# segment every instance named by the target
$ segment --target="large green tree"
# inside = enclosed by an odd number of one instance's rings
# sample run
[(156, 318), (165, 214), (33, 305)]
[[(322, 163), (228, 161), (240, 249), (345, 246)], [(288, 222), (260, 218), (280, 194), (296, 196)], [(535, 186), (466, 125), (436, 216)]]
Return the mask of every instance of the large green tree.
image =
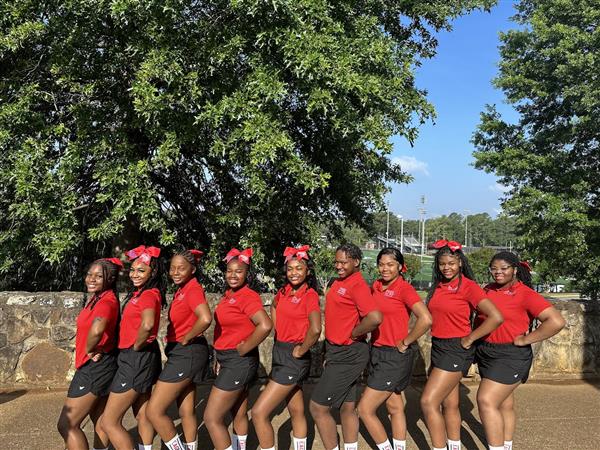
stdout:
[(381, 203), (386, 183), (407, 181), (407, 176), (389, 158), (392, 134), (414, 141), (419, 124), (433, 115), (433, 109), (414, 82), (414, 65), (435, 53), (434, 31), (446, 28), (453, 17), (477, 7), (490, 7), (491, 0), (330, 1), (318, 0), (159, 0), (72, 0), (0, 0), (0, 268), (5, 286), (35, 288), (62, 287), (79, 278), (83, 263), (96, 255), (108, 255), (118, 247), (147, 242), (168, 246), (176, 243), (208, 250), (208, 271), (230, 245), (254, 245), (259, 266), (274, 267), (285, 244), (311, 239), (316, 225), (343, 221), (363, 225), (370, 208)]
[(505, 121), (494, 107), (488, 107), (474, 136), (476, 167), (498, 174), (502, 183), (511, 188), (504, 203), (505, 210), (515, 217), (521, 248), (537, 262), (536, 269), (545, 279), (563, 275), (575, 279), (586, 292), (597, 298), (600, 290), (600, 120), (600, 7), (596, 0), (522, 0), (517, 4), (518, 13), (515, 18), (520, 28), (502, 34), (500, 73), (494, 83), (505, 92), (506, 98), (519, 115), (516, 123)]

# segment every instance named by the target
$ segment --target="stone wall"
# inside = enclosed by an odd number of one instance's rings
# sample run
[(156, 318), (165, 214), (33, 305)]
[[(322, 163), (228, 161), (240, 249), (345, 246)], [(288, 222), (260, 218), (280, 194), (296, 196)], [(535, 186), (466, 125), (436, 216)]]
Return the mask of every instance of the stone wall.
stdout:
[[(73, 292), (43, 293), (11, 292), (0, 292), (0, 384), (7, 386), (17, 384), (50, 387), (66, 387), (73, 374), (75, 322), (83, 297), (81, 293)], [(600, 310), (597, 303), (572, 300), (553, 302), (567, 320), (567, 327), (556, 336), (535, 346), (535, 359), (531, 374), (531, 380), (596, 378), (600, 376)], [(419, 343), (420, 355), (416, 362), (415, 375), (423, 377), (429, 365), (430, 339), (427, 334)], [(272, 335), (260, 346), (262, 376), (270, 371)], [(322, 362), (321, 345), (313, 347), (313, 365), (311, 371), (313, 377), (319, 376)], [(208, 301), (212, 309), (220, 297), (215, 294), (208, 294)], [(163, 314), (160, 336), (165, 336), (166, 319)], [(262, 295), (264, 304), (270, 305), (273, 295)], [(210, 342), (212, 335), (212, 328), (207, 333)]]

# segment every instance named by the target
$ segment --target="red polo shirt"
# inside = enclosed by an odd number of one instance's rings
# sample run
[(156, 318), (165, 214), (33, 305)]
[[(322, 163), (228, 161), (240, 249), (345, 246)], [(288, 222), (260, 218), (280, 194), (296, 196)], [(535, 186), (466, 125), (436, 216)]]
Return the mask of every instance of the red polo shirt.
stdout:
[(234, 292), (228, 289), (215, 309), (214, 316), (215, 320), (214, 341), (214, 348), (218, 350), (224, 350), (235, 349), (238, 344), (243, 341), (255, 331), (255, 326), (251, 319), (259, 310), (263, 309), (262, 300), (258, 294), (246, 285)]
[(325, 335), (327, 340), (333, 344), (342, 345), (350, 345), (353, 341), (351, 338), (351, 332), (364, 316), (377, 309), (369, 287), (360, 272), (356, 272), (344, 279), (339, 279), (335, 280), (326, 295), (325, 313)]
[(203, 288), (196, 278), (192, 278), (183, 286), (177, 290), (171, 303), (169, 310), (169, 323), (166, 338), (167, 342), (180, 342), (185, 335), (189, 332), (197, 320), (197, 317), (194, 311), (200, 305), (206, 303), (205, 294)]
[(315, 311), (320, 313), (319, 298), (317, 292), (313, 289), (304, 284), (296, 293), (292, 293), (292, 287), (289, 283), (276, 294), (274, 301), (275, 303), (276, 318), (275, 323), (275, 336), (278, 341), (294, 343), (302, 343), (306, 336), (307, 331), (309, 327), (309, 313)]
[(136, 291), (126, 305), (122, 314), (120, 326), (119, 349), (126, 349), (132, 347), (135, 343), (141, 323), (141, 316), (143, 311), (147, 309), (153, 309), (155, 313), (153, 328), (146, 342), (149, 343), (153, 342), (156, 338), (159, 326), (161, 309), (161, 295), (157, 287), (140, 292)]
[(116, 346), (116, 341), (115, 330), (118, 318), (118, 314), (120, 305), (113, 291), (105, 291), (99, 294), (99, 298), (94, 304), (93, 309), (89, 307), (95, 302), (93, 297), (81, 311), (78, 316), (76, 322), (77, 329), (76, 333), (75, 358), (75, 365), (77, 369), (85, 364), (90, 359), (86, 351), (87, 338), (92, 324), (96, 318), (102, 318), (107, 320), (107, 325), (101, 338), (94, 350), (101, 353), (107, 353), (113, 350)]
[(480, 301), (486, 298), (486, 293), (476, 282), (466, 277), (462, 276), (459, 288), (459, 277), (447, 283), (440, 283), (435, 290), (433, 295), (428, 304), (433, 320), (431, 331), (432, 336), (438, 338), (450, 338), (463, 337), (468, 335), (472, 332), (470, 320), (472, 311), (474, 311)]
[(377, 308), (383, 315), (383, 322), (373, 331), (371, 340), (374, 346), (396, 346), (398, 341), (405, 338), (408, 334), (408, 324), (411, 311), (413, 304), (422, 301), (414, 288), (400, 276), (384, 290), (382, 280), (378, 280), (373, 283), (372, 292)]
[[(543, 311), (553, 305), (532, 289), (520, 282), (518, 282), (509, 287), (500, 287), (494, 283), (485, 287), (486, 295), (495, 305), (500, 311), (504, 317), (504, 321), (500, 326), (487, 336), (485, 337), (485, 341), (492, 343), (512, 343), (515, 337), (526, 333), (529, 330), (530, 322)], [(487, 317), (483, 314), (479, 314), (477, 319), (480, 323)]]

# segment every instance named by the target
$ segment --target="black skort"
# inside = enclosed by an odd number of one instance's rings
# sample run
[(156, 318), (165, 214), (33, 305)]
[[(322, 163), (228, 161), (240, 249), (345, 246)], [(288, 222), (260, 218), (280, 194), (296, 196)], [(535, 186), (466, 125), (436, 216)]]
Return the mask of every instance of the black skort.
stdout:
[(150, 392), (157, 380), (161, 370), (161, 355), (158, 343), (155, 341), (139, 351), (135, 351), (132, 347), (127, 349), (122, 349), (119, 354), (118, 361), (118, 368), (111, 387), (111, 392), (118, 393), (122, 393), (132, 389), (141, 394)]
[(213, 385), (222, 390), (229, 391), (234, 391), (247, 388), (256, 378), (259, 364), (259, 356), (258, 349), (256, 348), (242, 357), (236, 349), (224, 350), (215, 350), (217, 361), (219, 364), (219, 371)]
[(165, 352), (167, 360), (159, 377), (159, 381), (172, 383), (181, 381), (189, 378), (193, 383), (198, 384), (204, 380), (208, 366), (209, 354), (208, 343), (204, 337), (199, 337), (190, 342), (185, 346), (177, 342), (169, 342), (165, 348)]
[(432, 367), (451, 372), (462, 372), (465, 377), (470, 367), (474, 360), (475, 346), (465, 349), (461, 344), (461, 338), (438, 338), (432, 337), (431, 358), (431, 363)]
[(410, 383), (415, 359), (415, 347), (411, 344), (404, 353), (399, 352), (396, 347), (384, 346), (372, 347), (369, 365), (367, 386), (375, 390), (399, 393), (405, 390)]
[(67, 395), (70, 398), (76, 398), (91, 393), (98, 397), (105, 396), (109, 394), (112, 381), (117, 371), (117, 351), (111, 353), (103, 354), (100, 360), (96, 362), (90, 359), (84, 365), (77, 369), (71, 382)]
[(295, 358), (292, 354), (294, 348), (300, 344), (275, 341), (272, 352), (272, 366), (271, 379), (279, 384), (285, 385), (300, 384), (308, 377), (310, 369), (311, 357), (310, 351), (308, 351), (300, 358)]
[(326, 342), (326, 350), (325, 357), (326, 363), (322, 374), (313, 392), (311, 399), (321, 405), (340, 408), (343, 402), (354, 402), (358, 400), (358, 394), (357, 383), (369, 360), (369, 345), (365, 342), (355, 342), (349, 345), (337, 345)]
[(515, 346), (513, 343), (501, 344), (482, 342), (477, 344), (475, 360), (478, 365), (478, 369), (481, 377), (504, 384), (511, 385), (519, 382), (526, 383), (533, 360), (533, 352), (531, 346)]

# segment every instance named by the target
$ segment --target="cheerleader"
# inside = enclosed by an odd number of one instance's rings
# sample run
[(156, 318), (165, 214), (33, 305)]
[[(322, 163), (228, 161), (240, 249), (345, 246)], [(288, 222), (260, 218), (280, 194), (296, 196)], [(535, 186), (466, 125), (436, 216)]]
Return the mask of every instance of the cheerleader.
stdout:
[(165, 305), (165, 285), (163, 265), (159, 258), (160, 248), (140, 246), (125, 253), (132, 263), (129, 273), (134, 289), (125, 299), (120, 326), (118, 368), (111, 386), (111, 390), (100, 426), (107, 434), (115, 450), (132, 450), (133, 442), (128, 432), (122, 425), (122, 419), (127, 410), (131, 407), (136, 418), (141, 442), (138, 446), (140, 450), (151, 450), (154, 437), (154, 430), (146, 415), (146, 408), (152, 388), (161, 370), (161, 355), (156, 338), (159, 326), (161, 306)]
[[(516, 425), (513, 392), (522, 383), (526, 383), (533, 358), (531, 344), (544, 340), (558, 333), (565, 325), (565, 321), (557, 310), (546, 300), (532, 289), (529, 264), (520, 261), (514, 253), (504, 251), (495, 255), (490, 262), (489, 269), (495, 283), (486, 286), (487, 297), (492, 300), (504, 317), (504, 323), (487, 336), (476, 346), (476, 359), (482, 379), (477, 394), (477, 403), (490, 450), (512, 450), (513, 435)], [(528, 334), (531, 321), (536, 318), (541, 322), (540, 326)], [(485, 320), (485, 315), (479, 314), (478, 321)]]
[[(411, 285), (405, 281), (402, 275), (406, 270), (403, 256), (397, 248), (383, 248), (377, 256), (377, 265), (381, 278), (374, 282), (372, 291), (377, 307), (383, 313), (383, 322), (373, 331), (371, 339), (372, 344), (367, 385), (358, 406), (359, 415), (380, 450), (406, 450), (406, 422), (402, 393), (410, 383), (415, 356), (418, 350), (415, 343), (431, 326), (432, 318), (427, 308)], [(393, 448), (389, 441), (385, 429), (377, 415), (377, 409), (385, 402), (392, 426)], [(416, 317), (416, 321), (409, 333), (408, 324), (411, 311)]]
[[(459, 408), (459, 384), (462, 376), (466, 375), (474, 357), (474, 342), (497, 328), (503, 322), (502, 315), (475, 281), (467, 259), (463, 253), (461, 244), (455, 241), (439, 240), (433, 244), (437, 250), (433, 267), (433, 283), (428, 295), (428, 306), (432, 316), (432, 325), (431, 370), (421, 398), (421, 405), (434, 450), (461, 450), (460, 438), (461, 418)], [(486, 319), (474, 330), (471, 326), (471, 317), (476, 309), (486, 315)]]
[[(85, 279), (85, 285), (89, 296), (77, 318), (76, 323), (75, 367), (76, 371), (69, 388), (66, 400), (58, 421), (57, 428), (64, 440), (67, 450), (88, 448), (87, 438), (79, 426), (88, 414), (95, 426), (104, 410), (111, 383), (117, 368), (116, 357), (116, 331), (119, 314), (119, 304), (116, 286), (119, 272), (123, 265), (117, 257), (95, 260), (88, 268)], [(108, 439), (105, 433), (98, 429), (94, 436), (94, 449), (103, 449), (108, 447)]]
[[(272, 322), (263, 308), (260, 296), (248, 286), (248, 277), (251, 263), (252, 249), (248, 248), (241, 252), (234, 248), (225, 257), (226, 265), (225, 279), (228, 288), (215, 309), (214, 315), (215, 319), (214, 344), (217, 361), (217, 377), (211, 390), (204, 413), (204, 421), (216, 450), (245, 450), (248, 431), (248, 389), (251, 382), (255, 379), (259, 363), (258, 345), (268, 336), (272, 327)], [(225, 417), (229, 411), (233, 417), (233, 437), (230, 438), (225, 422)]]
[[(206, 301), (203, 288), (197, 280), (199, 260), (203, 252), (197, 250), (187, 250), (174, 255), (171, 260), (169, 274), (174, 283), (179, 287), (169, 307), (169, 324), (167, 330), (165, 352), (168, 358), (150, 398), (147, 409), (147, 417), (169, 450), (196, 450), (197, 440), (197, 420), (195, 412), (196, 385), (202, 381), (208, 364), (208, 344), (203, 334), (212, 321), (211, 313)], [(185, 445), (177, 433), (173, 422), (167, 414), (167, 408), (176, 399), (185, 439)]]
[(313, 392), (310, 404), (310, 410), (326, 450), (338, 450), (338, 439), (336, 423), (330, 411), (331, 407), (339, 409), (345, 450), (357, 450), (359, 423), (355, 405), (358, 398), (357, 382), (369, 360), (369, 347), (366, 341), (366, 335), (377, 327), (382, 322), (382, 314), (377, 308), (369, 287), (362, 276), (360, 269), (362, 253), (356, 245), (346, 244), (336, 248), (335, 267), (339, 277), (333, 282), (326, 295), (325, 313), (326, 361), (324, 370)]
[(271, 310), (271, 317), (275, 325), (275, 341), (273, 349), (271, 379), (252, 408), (252, 420), (262, 450), (274, 450), (274, 432), (269, 416), (276, 406), (285, 400), (289, 411), (292, 425), (294, 450), (307, 450), (307, 422), (305, 417), (303, 395), (301, 387), (302, 383), (309, 375), (310, 363), (310, 349), (317, 341), (321, 332), (321, 316), (319, 304), (318, 290), (313, 261), (308, 254), (309, 246), (305, 245), (298, 248), (287, 247), (284, 252), (285, 262), (286, 283), (276, 295)]

